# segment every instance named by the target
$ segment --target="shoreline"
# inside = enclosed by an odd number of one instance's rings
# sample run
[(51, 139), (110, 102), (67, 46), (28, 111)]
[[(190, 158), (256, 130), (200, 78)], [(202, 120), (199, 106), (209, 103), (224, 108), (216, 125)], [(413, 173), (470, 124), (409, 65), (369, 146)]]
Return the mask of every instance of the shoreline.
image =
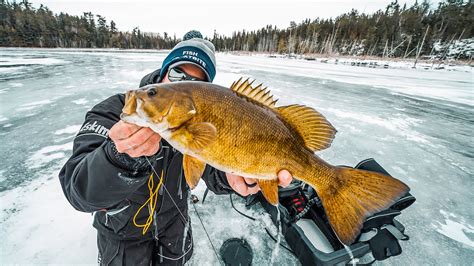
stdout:
[[(296, 59), (304, 59), (310, 61), (313, 59), (346, 59), (369, 60), (383, 61), (400, 62), (415, 62), (416, 59), (411, 57), (407, 58), (395, 57), (383, 57), (363, 55), (344, 55), (334, 54), (332, 55), (315, 53), (297, 54), (283, 54), (267, 52), (239, 51), (215, 51), (219, 53), (238, 55), (250, 55), (248, 56), (263, 55), (273, 57)], [(137, 49), (133, 48), (129, 49), (121, 48), (77, 48), (71, 47), (67, 48), (61, 47), (2, 47), (0, 49), (33, 49), (56, 50), (67, 50), (90, 51), (100, 51), (127, 52), (125, 51), (134, 52), (147, 52), (170, 51), (170, 49)], [(474, 61), (465, 59), (447, 59), (443, 60), (437, 59), (433, 60), (424, 58), (426, 59), (418, 59), (418, 63), (433, 63), (438, 64), (442, 63), (449, 64), (465, 65), (474, 67)]]
[[(385, 69), (407, 69), (430, 70), (442, 70), (453, 71), (472, 72), (474, 67), (474, 60), (457, 59), (447, 59), (443, 60), (422, 58), (417, 61), (416, 67), (414, 67), (416, 58), (402, 58), (386, 57), (368, 56), (344, 55), (332, 54), (334, 55), (312, 53), (304, 54), (282, 54), (266, 52), (232, 51), (221, 51), (216, 54), (228, 54), (238, 56), (259, 56), (272, 58), (304, 60), (309, 62), (313, 62), (333, 64), (349, 65), (359, 67), (363, 67)], [(5, 50), (29, 49), (49, 51), (67, 51), (88, 52), (92, 53), (96, 52), (111, 53), (166, 53), (170, 51), (169, 49), (134, 49), (112, 48), (67, 48), (57, 47), (53, 48), (45, 47), (0, 47), (0, 51)]]
[[(339, 62), (350, 61), (369, 61), (401, 63), (409, 63), (414, 64), (416, 60), (415, 58), (386, 57), (371, 56), (363, 55), (365, 56), (353, 55), (342, 55), (334, 54), (332, 55), (315, 53), (301, 54), (283, 54), (264, 52), (231, 51), (226, 52), (219, 52), (224, 53), (236, 55), (255, 56), (264, 56), (277, 58), (300, 59), (310, 61), (316, 61), (324, 63), (329, 63), (329, 60), (338, 60)], [(474, 67), (474, 60), (456, 59), (447, 59), (443, 60), (437, 59), (429, 59), (423, 58), (417, 60), (417, 65), (426, 64), (457, 66)]]

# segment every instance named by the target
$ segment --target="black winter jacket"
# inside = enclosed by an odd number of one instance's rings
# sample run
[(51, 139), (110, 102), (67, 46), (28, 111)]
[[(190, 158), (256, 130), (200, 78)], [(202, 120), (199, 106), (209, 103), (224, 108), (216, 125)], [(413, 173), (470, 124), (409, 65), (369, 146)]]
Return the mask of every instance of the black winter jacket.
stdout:
[[(84, 123), (74, 140), (73, 154), (60, 171), (59, 177), (65, 196), (73, 207), (79, 211), (95, 213), (93, 225), (98, 231), (99, 235), (119, 241), (126, 240), (144, 240), (159, 239), (166, 234), (170, 227), (183, 219), (175, 204), (187, 218), (188, 192), (189, 190), (185, 181), (182, 169), (182, 154), (170, 146), (166, 141), (162, 140), (159, 151), (156, 155), (149, 157), (133, 158), (118, 152), (113, 142), (107, 137), (109, 129), (117, 122), (124, 104), (124, 94), (117, 94), (96, 105), (86, 115)], [(142, 235), (142, 228), (138, 228), (133, 224), (132, 220), (139, 207), (147, 201), (150, 193), (147, 185), (152, 169), (150, 162), (157, 174), (164, 170), (164, 186), (160, 189), (153, 224), (145, 235)], [(209, 189), (218, 194), (226, 194), (232, 191), (228, 184), (224, 173), (211, 167), (207, 166), (202, 177)], [(144, 208), (139, 214), (136, 219), (139, 224), (144, 224), (148, 216), (148, 208)], [(158, 183), (159, 177), (154, 175), (154, 184)], [(182, 236), (184, 231), (178, 233)]]

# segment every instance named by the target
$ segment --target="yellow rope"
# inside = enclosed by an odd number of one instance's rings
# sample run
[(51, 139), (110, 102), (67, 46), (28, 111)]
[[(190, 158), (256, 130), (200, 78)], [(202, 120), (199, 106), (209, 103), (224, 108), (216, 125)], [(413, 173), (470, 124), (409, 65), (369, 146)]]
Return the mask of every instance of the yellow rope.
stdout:
[[(150, 195), (150, 196), (146, 202), (138, 209), (133, 218), (133, 223), (136, 227), (140, 228), (143, 227), (143, 229), (142, 234), (145, 235), (153, 221), (153, 216), (156, 206), (158, 196), (158, 192), (160, 188), (163, 183), (163, 170), (162, 170), (159, 183), (157, 185), (155, 189), (154, 185), (153, 172), (150, 176), (148, 182), (148, 187)], [(148, 204), (149, 206), (149, 215), (145, 224), (139, 224), (136, 222), (136, 218), (141, 211)]]

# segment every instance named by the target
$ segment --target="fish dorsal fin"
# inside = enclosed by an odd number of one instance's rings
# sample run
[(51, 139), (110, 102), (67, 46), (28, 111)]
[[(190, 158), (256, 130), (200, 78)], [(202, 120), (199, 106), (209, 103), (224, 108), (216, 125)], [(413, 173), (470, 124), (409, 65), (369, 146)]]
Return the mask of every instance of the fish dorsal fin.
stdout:
[(292, 126), (300, 135), (303, 139), (306, 147), (314, 152), (324, 150), (330, 146), (334, 138), (337, 131), (324, 116), (312, 108), (302, 105), (291, 105), (287, 106), (283, 106), (276, 108), (277, 112), (282, 116), (284, 120)]
[(273, 96), (269, 90), (267, 90), (267, 87), (263, 88), (262, 84), (255, 86), (257, 87), (252, 87), (252, 83), (256, 80), (249, 82), (249, 78), (242, 82), (242, 78), (234, 82), (231, 86), (231, 90), (235, 92), (239, 95), (248, 99), (250, 99), (268, 107), (274, 108), (277, 101), (273, 99)]

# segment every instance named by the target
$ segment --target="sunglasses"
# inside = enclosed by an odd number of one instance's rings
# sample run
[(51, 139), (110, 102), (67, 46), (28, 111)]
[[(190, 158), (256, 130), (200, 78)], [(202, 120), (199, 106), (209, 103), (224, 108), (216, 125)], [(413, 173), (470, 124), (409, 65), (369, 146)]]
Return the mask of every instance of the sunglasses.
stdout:
[(168, 78), (170, 82), (183, 81), (207, 81), (190, 75), (186, 73), (177, 67), (172, 67), (174, 68), (169, 69), (168, 74)]

